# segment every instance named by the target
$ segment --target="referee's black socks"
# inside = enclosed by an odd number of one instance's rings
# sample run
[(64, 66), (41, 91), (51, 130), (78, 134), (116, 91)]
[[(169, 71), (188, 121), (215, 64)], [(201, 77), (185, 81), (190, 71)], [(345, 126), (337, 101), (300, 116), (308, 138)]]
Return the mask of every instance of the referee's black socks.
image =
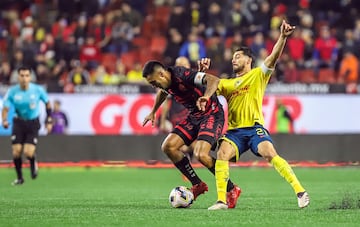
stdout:
[(31, 157), (27, 157), (28, 161), (29, 159), (30, 165), (31, 175), (33, 179), (36, 178), (37, 172), (36, 174), (36, 169), (35, 156)]
[(13, 163), (14, 163), (17, 176), (17, 179), (23, 179), (22, 172), (22, 158), (20, 157), (16, 158), (13, 159)]

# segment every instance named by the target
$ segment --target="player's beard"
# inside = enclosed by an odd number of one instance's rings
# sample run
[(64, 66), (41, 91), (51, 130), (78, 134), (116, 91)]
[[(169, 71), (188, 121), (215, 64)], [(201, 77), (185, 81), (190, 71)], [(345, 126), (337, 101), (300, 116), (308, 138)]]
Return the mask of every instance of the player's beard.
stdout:
[(241, 73), (244, 69), (245, 67), (242, 63), (241, 65), (237, 65), (233, 66), (233, 70), (234, 74), (236, 74)]

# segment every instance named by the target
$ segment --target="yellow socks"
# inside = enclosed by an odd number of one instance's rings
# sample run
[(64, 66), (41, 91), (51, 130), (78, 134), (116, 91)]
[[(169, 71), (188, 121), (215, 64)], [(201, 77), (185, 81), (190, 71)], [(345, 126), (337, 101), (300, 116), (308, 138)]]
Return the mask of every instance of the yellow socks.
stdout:
[(271, 160), (271, 163), (279, 174), (283, 177), (284, 177), (287, 182), (290, 183), (296, 194), (300, 192), (304, 192), (305, 190), (301, 185), (292, 169), (286, 160), (285, 160), (278, 155)]
[(229, 161), (220, 160), (216, 160), (215, 167), (215, 171), (216, 185), (217, 189), (218, 201), (220, 201), (226, 204), (227, 183), (229, 179)]

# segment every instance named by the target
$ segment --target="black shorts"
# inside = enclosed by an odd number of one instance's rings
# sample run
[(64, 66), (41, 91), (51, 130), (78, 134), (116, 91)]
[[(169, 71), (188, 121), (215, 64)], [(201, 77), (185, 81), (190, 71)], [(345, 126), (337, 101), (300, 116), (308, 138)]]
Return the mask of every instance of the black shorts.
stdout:
[(185, 144), (189, 146), (193, 141), (197, 140), (201, 140), (209, 142), (212, 146), (216, 145), (217, 141), (221, 136), (225, 121), (224, 117), (224, 113), (221, 108), (221, 111), (219, 111), (210, 115), (207, 115), (200, 118), (194, 118), (193, 116), (189, 115), (174, 128), (172, 132), (173, 133), (178, 135), (184, 140)]
[(25, 120), (18, 118), (14, 118), (13, 123), (12, 134), (11, 141), (12, 139), (12, 144), (26, 144), (24, 143), (32, 144), (36, 145), (37, 143), (39, 132), (40, 127), (40, 123), (38, 118), (31, 120)]

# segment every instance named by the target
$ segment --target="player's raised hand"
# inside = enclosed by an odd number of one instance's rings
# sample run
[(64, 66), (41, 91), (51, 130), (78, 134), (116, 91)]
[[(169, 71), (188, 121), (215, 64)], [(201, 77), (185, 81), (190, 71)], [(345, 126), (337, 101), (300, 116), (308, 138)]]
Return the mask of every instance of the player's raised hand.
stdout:
[(146, 116), (143, 122), (142, 126), (144, 127), (148, 122), (149, 121), (151, 121), (152, 125), (153, 128), (155, 125), (155, 114), (151, 113), (147, 116)]
[(211, 62), (210, 58), (203, 58), (197, 61), (198, 67), (198, 71), (203, 72), (204, 72), (210, 68), (210, 64)]
[(200, 96), (202, 97), (199, 97), (196, 103), (197, 106), (199, 110), (204, 111), (205, 111), (207, 103), (208, 103), (209, 97), (205, 96)]
[(281, 34), (286, 37), (292, 34), (294, 31), (296, 27), (291, 25), (284, 20), (283, 19), (280, 29)]

